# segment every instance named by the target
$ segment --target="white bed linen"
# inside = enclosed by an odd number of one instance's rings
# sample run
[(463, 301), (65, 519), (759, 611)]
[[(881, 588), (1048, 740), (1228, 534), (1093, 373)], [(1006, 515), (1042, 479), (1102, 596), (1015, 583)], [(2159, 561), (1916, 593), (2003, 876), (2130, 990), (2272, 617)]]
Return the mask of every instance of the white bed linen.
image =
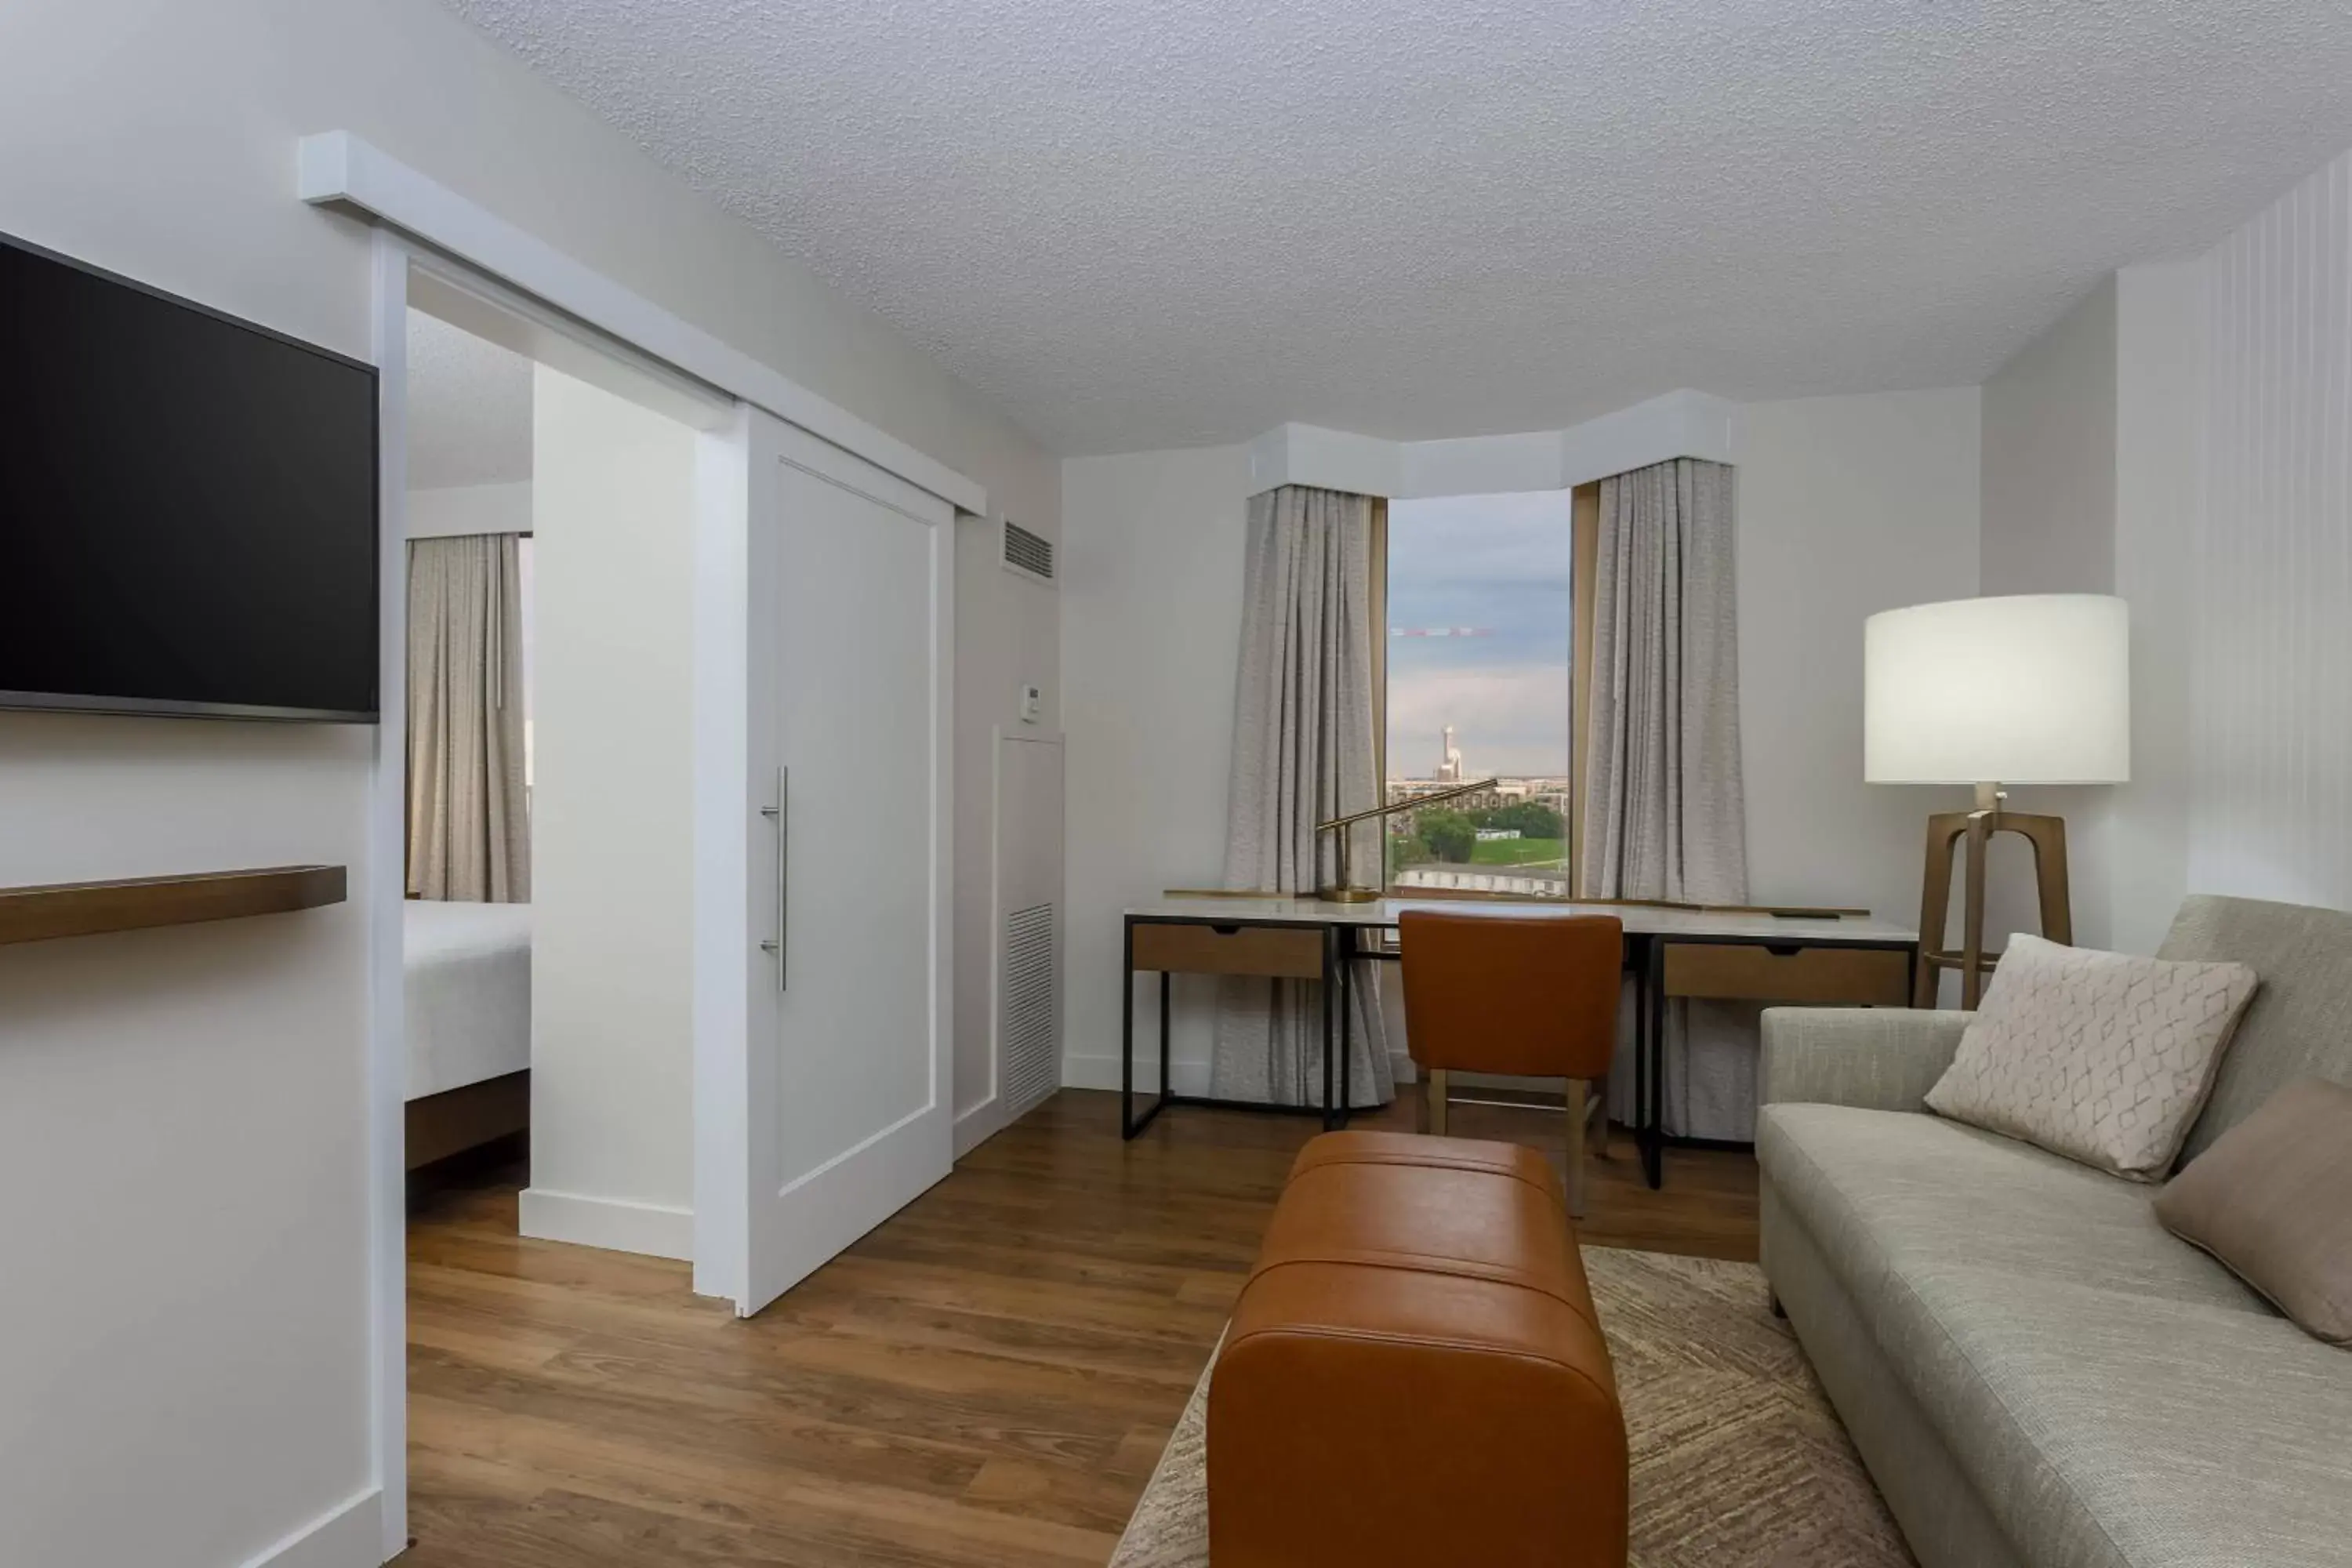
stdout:
[(407, 1099), (415, 1100), (530, 1067), (530, 905), (405, 900), (404, 958), (408, 1065)]

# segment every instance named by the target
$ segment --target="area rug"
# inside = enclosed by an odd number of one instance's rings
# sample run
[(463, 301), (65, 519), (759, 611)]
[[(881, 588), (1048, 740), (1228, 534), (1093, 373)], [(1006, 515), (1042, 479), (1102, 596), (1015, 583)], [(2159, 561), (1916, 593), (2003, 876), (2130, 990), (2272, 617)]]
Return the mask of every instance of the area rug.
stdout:
[[(1590, 1247), (1584, 1259), (1617, 1374), (1632, 1447), (1632, 1568), (1908, 1568), (1913, 1560), (1786, 1326), (1770, 1315), (1763, 1277), (1755, 1266)], [(1111, 1561), (1110, 1568), (1205, 1568), (1208, 1563), (1204, 1461), (1205, 1369)]]

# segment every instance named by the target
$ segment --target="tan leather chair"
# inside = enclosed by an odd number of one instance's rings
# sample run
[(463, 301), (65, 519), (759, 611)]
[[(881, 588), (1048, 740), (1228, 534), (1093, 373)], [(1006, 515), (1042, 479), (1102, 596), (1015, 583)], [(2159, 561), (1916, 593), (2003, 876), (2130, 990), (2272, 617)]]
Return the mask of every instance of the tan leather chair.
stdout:
[(1567, 1192), (1570, 1215), (1585, 1214), (1584, 1165), (1588, 1124), (1598, 1116), (1600, 1152), (1607, 1154), (1606, 1094), (1588, 1090), (1604, 1085), (1615, 1047), (1622, 957), (1622, 927), (1612, 916), (1507, 914), (1410, 910), (1400, 916), (1400, 938), (1409, 1050), (1426, 1077), (1423, 1103), (1426, 1131), (1445, 1134), (1451, 1073), (1456, 1070), (1567, 1079)]

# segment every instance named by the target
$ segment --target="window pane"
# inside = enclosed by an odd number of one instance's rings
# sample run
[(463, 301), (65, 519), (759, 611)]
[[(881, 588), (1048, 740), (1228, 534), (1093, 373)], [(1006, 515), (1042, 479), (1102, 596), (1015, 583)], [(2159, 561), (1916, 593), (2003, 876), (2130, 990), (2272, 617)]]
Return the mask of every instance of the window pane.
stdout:
[(1566, 896), (1565, 830), (1570, 784), (1569, 732), (1572, 536), (1570, 495), (1560, 491), (1391, 501), (1389, 513), (1387, 795), (1392, 804), (1494, 776), (1500, 782), (1475, 796), (1390, 818), (1388, 863), (1391, 885)]

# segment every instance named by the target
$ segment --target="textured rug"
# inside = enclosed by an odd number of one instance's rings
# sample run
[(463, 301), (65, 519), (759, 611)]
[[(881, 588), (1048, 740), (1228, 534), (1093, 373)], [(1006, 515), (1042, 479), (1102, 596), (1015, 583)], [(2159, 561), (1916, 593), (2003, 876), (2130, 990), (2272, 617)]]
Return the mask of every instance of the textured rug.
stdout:
[[(1752, 1266), (1591, 1247), (1583, 1256), (1613, 1360), (1632, 1447), (1632, 1568), (1907, 1568), (1914, 1562), (1787, 1327), (1770, 1315), (1762, 1274)], [(1110, 1568), (1205, 1568), (1208, 1563), (1204, 1468), (1205, 1369), (1112, 1559)]]

